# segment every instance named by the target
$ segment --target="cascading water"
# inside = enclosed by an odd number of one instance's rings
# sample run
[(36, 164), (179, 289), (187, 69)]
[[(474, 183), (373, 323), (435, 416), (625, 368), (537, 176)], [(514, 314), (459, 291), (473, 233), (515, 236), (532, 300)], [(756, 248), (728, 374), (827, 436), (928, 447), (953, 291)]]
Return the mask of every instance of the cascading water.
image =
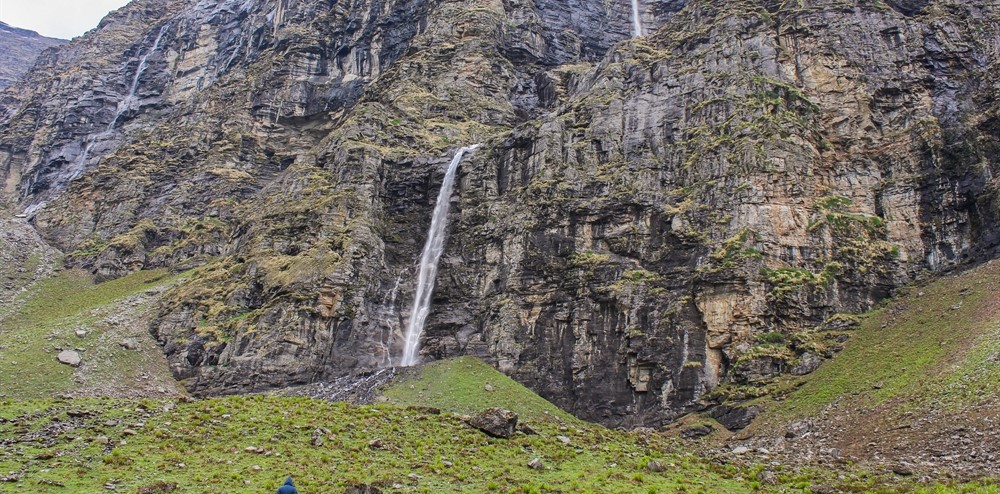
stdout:
[(109, 125), (107, 131), (112, 131), (123, 113), (131, 109), (134, 105), (138, 103), (136, 96), (141, 76), (147, 67), (147, 61), (149, 56), (158, 50), (161, 40), (170, 24), (165, 24), (160, 30), (151, 49), (146, 52), (140, 59), (138, 66), (131, 83), (128, 95), (123, 100), (119, 102), (115, 116)]
[(391, 352), (391, 345), (393, 336), (397, 329), (399, 329), (398, 312), (396, 305), (398, 293), (404, 276), (405, 271), (398, 276), (392, 289), (383, 300), (378, 312), (383, 321), (385, 327), (378, 343), (378, 346), (383, 356), (383, 366), (393, 367), (393, 356)]
[(632, 8), (633, 33), (633, 37), (638, 37), (643, 35), (643, 28), (641, 19), (640, 12), (639, 0), (631, 0)]
[(90, 137), (85, 145), (81, 154), (74, 167), (70, 171), (69, 181), (72, 181), (82, 174), (86, 166), (86, 163), (90, 155), (91, 150), (95, 143), (94, 139)]
[(465, 154), (477, 148), (479, 144), (459, 149), (456, 153), (448, 168), (437, 199), (427, 240), (423, 249), (418, 274), (418, 281), (412, 310), (405, 335), (405, 346), (400, 365), (411, 366), (417, 363), (417, 355), (425, 321), (430, 311), (431, 297), (435, 283), (439, 260), (444, 248), (447, 219), (450, 206), (450, 199), (458, 166)]

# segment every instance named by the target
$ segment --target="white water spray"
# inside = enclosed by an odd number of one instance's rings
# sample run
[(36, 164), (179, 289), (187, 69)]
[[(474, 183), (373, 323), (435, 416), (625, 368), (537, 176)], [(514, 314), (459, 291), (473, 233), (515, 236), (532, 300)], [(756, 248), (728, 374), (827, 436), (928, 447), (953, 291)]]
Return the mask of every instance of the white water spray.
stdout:
[(445, 232), (455, 176), (459, 165), (465, 153), (475, 150), (479, 145), (461, 148), (457, 151), (448, 168), (437, 199), (427, 240), (423, 249), (418, 274), (418, 282), (412, 310), (405, 335), (405, 345), (401, 362), (401, 366), (411, 366), (417, 363), (417, 354), (425, 322), (430, 310), (430, 304), (440, 257), (444, 250)]
[(643, 28), (641, 19), (640, 12), (639, 0), (631, 0), (632, 8), (633, 33), (633, 37), (638, 37), (643, 35)]
[(95, 143), (94, 138), (93, 137), (88, 139), (78, 160), (74, 167), (70, 171), (69, 181), (72, 181), (82, 174), (86, 166), (87, 161), (90, 157), (90, 153)]
[(150, 50), (140, 57), (140, 61), (131, 83), (128, 95), (123, 100), (119, 102), (115, 116), (109, 125), (107, 130), (112, 131), (123, 113), (129, 110), (138, 103), (136, 95), (140, 81), (141, 76), (147, 67), (147, 61), (149, 56), (158, 50), (161, 40), (170, 24), (165, 24), (160, 30)]
[(379, 349), (382, 351), (383, 359), (382, 365), (389, 367), (393, 367), (393, 356), (391, 352), (391, 345), (394, 334), (400, 325), (398, 319), (398, 311), (396, 306), (397, 298), (404, 275), (405, 271), (399, 274), (392, 289), (385, 297), (379, 311), (383, 320), (384, 325), (387, 330), (383, 330), (378, 345)]

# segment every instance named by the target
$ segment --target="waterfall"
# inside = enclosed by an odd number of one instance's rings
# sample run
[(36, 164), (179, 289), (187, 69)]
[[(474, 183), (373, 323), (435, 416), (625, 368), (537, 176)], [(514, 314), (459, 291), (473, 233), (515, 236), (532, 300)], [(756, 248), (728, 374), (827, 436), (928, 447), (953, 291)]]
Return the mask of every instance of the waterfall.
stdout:
[(448, 168), (437, 199), (427, 240), (423, 249), (418, 274), (418, 281), (412, 310), (405, 335), (405, 345), (401, 362), (401, 366), (413, 366), (417, 361), (417, 355), (425, 321), (430, 311), (430, 304), (440, 257), (443, 252), (447, 219), (456, 172), (464, 154), (476, 149), (479, 145), (461, 148), (457, 151)]
[(384, 298), (378, 313), (383, 320), (383, 324), (388, 331), (384, 330), (378, 344), (379, 349), (383, 352), (384, 358), (382, 364), (392, 368), (393, 364), (393, 356), (391, 352), (391, 345), (394, 333), (399, 328), (398, 311), (396, 306), (397, 298), (404, 275), (405, 271), (399, 274), (392, 289)]
[(72, 181), (82, 174), (86, 166), (86, 162), (90, 156), (90, 153), (95, 143), (94, 138), (92, 137), (87, 139), (87, 141), (79, 158), (75, 166), (71, 168), (68, 181)]
[(123, 113), (131, 109), (137, 103), (136, 94), (140, 82), (140, 78), (147, 66), (148, 57), (158, 49), (162, 38), (170, 24), (165, 24), (160, 30), (151, 49), (141, 56), (137, 68), (130, 86), (129, 93), (123, 100), (119, 102), (115, 116), (109, 125), (107, 130), (112, 131)]
[(643, 35), (643, 28), (641, 19), (640, 12), (639, 0), (631, 0), (632, 8), (633, 33), (633, 37), (638, 37)]

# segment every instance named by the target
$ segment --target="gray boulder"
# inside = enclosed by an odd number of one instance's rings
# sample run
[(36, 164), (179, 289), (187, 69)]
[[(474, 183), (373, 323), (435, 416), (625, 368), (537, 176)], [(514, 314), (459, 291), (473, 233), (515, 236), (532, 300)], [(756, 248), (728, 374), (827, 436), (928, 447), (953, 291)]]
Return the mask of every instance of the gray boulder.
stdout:
[(491, 436), (501, 438), (508, 438), (512, 436), (516, 428), (518, 420), (517, 414), (509, 410), (498, 408), (489, 408), (469, 420), (468, 424)]
[(81, 363), (82, 359), (81, 355), (77, 352), (73, 350), (63, 350), (57, 355), (57, 359), (60, 363), (74, 367), (78, 367)]

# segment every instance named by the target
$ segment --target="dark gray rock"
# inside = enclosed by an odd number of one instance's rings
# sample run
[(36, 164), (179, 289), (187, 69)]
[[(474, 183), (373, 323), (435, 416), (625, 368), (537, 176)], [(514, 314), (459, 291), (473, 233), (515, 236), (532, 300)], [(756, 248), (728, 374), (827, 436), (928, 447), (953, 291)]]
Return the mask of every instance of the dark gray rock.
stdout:
[(808, 421), (798, 421), (789, 424), (784, 435), (785, 439), (793, 439), (802, 437), (812, 432), (814, 428), (812, 423)]
[(30, 69), (43, 50), (64, 44), (65, 40), (45, 37), (40, 35), (36, 32), (11, 26), (0, 21), (0, 89), (7, 87), (16, 81)]
[(509, 410), (498, 408), (489, 408), (471, 418), (468, 422), (470, 425), (482, 431), (491, 436), (499, 438), (510, 438), (513, 434), (516, 428), (518, 420), (517, 414)]
[(796, 363), (787, 371), (791, 374), (800, 376), (809, 374), (815, 371), (823, 363), (823, 358), (813, 353), (804, 353), (803, 355), (799, 356)]
[(680, 435), (686, 439), (698, 439), (707, 436), (713, 432), (713, 428), (708, 425), (702, 424), (700, 425), (695, 425), (687, 427), (681, 430)]
[(735, 431), (744, 429), (760, 414), (762, 408), (755, 406), (745, 406), (724, 404), (717, 407), (709, 412), (710, 416), (730, 431)]

